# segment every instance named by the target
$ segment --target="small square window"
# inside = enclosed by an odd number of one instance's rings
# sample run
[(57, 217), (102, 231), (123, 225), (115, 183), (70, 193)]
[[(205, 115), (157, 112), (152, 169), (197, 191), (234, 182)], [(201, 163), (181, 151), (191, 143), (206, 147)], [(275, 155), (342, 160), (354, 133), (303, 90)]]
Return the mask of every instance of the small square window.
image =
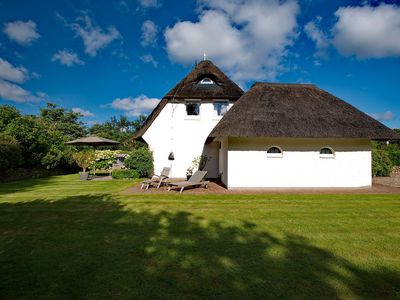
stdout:
[(217, 116), (224, 116), (225, 114), (228, 110), (228, 102), (226, 101), (218, 101), (214, 102), (214, 111), (215, 111)]
[(200, 103), (198, 102), (187, 102), (186, 105), (186, 112), (188, 116), (196, 116), (200, 115)]

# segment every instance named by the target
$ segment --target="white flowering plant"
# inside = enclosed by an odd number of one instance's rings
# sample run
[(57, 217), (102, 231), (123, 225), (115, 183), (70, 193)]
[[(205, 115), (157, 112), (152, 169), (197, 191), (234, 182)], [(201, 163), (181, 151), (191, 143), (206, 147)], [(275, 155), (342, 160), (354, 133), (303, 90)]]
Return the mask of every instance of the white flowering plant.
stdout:
[(116, 156), (117, 154), (121, 154), (123, 152), (120, 150), (96, 150), (95, 153), (96, 169), (107, 169), (112, 166), (112, 164), (116, 162)]

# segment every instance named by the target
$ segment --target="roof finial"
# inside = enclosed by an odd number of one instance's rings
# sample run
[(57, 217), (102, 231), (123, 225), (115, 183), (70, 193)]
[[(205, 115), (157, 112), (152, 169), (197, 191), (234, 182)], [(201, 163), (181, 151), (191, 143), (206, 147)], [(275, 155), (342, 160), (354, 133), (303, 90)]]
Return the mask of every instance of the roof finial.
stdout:
[(204, 61), (207, 60), (207, 55), (204, 51), (203, 58)]

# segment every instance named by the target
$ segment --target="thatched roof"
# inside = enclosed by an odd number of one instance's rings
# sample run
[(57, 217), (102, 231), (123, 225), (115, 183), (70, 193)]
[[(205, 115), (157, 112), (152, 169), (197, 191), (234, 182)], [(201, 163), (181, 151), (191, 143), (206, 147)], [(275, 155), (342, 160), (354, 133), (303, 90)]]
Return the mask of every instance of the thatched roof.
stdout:
[[(198, 63), (187, 76), (183, 79), (172, 89), (167, 93), (148, 117), (141, 128), (137, 132), (134, 139), (140, 139), (150, 126), (168, 102), (182, 102), (186, 99), (197, 99), (209, 101), (215, 99), (228, 99), (232, 101), (235, 101), (241, 97), (244, 91), (235, 83), (231, 80), (216, 66), (210, 60), (205, 60)], [(216, 84), (199, 84), (203, 78), (209, 78)]]
[(366, 114), (344, 101), (313, 85), (298, 84), (255, 83), (236, 103), (225, 115), (210, 134), (210, 138), (231, 136), (236, 137), (284, 137), (307, 138), (364, 138), (381, 140), (400, 139), (400, 135)]
[[(210, 60), (206, 60), (198, 63), (196, 67), (182, 80), (163, 97), (178, 100), (187, 98), (208, 99), (222, 98), (227, 99), (238, 99), (243, 94), (243, 90), (235, 83), (231, 80), (216, 66)], [(198, 83), (204, 78), (208, 78), (212, 80), (217, 84), (214, 85), (202, 85)]]

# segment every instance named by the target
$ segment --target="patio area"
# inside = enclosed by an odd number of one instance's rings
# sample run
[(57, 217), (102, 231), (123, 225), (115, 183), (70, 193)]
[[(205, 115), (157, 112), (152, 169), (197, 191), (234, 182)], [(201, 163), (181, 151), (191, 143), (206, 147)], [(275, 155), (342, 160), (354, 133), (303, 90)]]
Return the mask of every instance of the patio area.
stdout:
[[(208, 188), (204, 188), (202, 187), (185, 189), (182, 194), (196, 195), (209, 194), (400, 194), (400, 186), (395, 186), (394, 182), (387, 179), (386, 180), (375, 180), (375, 177), (371, 188), (364, 187), (366, 188), (237, 188), (229, 190), (217, 182), (213, 181), (208, 184)], [(141, 189), (141, 183), (139, 182), (120, 193), (123, 194), (179, 194), (179, 189), (176, 189), (169, 191), (167, 186), (163, 186), (158, 189), (153, 187), (146, 189)], [(170, 180), (173, 181), (180, 181), (178, 180)]]

